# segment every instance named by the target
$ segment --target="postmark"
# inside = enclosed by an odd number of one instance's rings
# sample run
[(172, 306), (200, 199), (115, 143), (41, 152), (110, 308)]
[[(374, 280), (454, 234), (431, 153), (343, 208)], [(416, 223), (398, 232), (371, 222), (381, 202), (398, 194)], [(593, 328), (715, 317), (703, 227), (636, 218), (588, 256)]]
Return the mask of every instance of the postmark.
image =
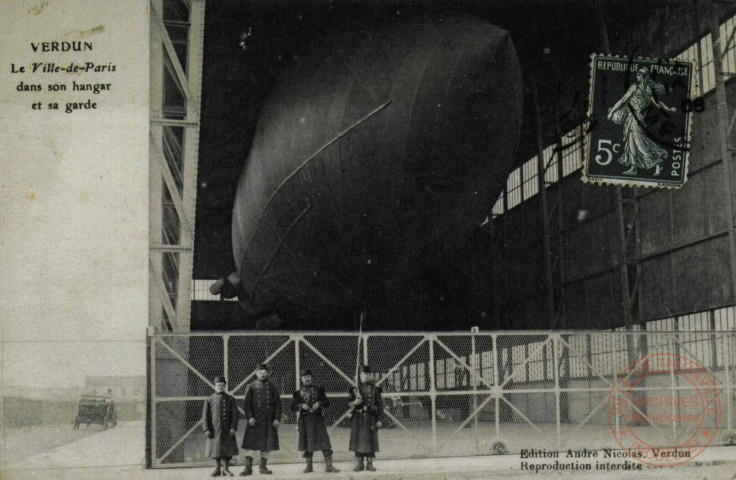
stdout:
[(608, 396), (607, 407), (609, 427), (616, 441), (628, 457), (651, 466), (677, 466), (688, 462), (702, 453), (710, 444), (718, 432), (721, 416), (721, 402), (718, 387), (714, 378), (702, 364), (685, 356), (667, 353), (659, 353), (645, 356), (633, 362), (619, 374)]
[(614, 56), (593, 55), (591, 61), (591, 77), (583, 181), (587, 183), (610, 184), (629, 186), (680, 188), (687, 180), (690, 133), (693, 113), (702, 110), (704, 106), (702, 99), (691, 100), (690, 96), (693, 68), (691, 63), (671, 60), (637, 59)]

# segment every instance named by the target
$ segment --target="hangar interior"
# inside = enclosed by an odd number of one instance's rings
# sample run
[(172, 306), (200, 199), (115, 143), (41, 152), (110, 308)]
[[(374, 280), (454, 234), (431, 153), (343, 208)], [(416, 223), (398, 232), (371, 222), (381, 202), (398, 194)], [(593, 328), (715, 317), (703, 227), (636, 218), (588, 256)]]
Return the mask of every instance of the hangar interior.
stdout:
[[(249, 364), (267, 359), (277, 369), (285, 399), (301, 365), (313, 368), (342, 403), (353, 363), (372, 362), (387, 391), (393, 392), (392, 431), (384, 434), (398, 456), (454, 455), (451, 446), (480, 453), (499, 448), (517, 449), (532, 436), (549, 434), (553, 446), (571, 445), (581, 427), (596, 446), (605, 417), (607, 383), (640, 352), (687, 352), (723, 384), (728, 428), (733, 428), (734, 341), (736, 290), (736, 239), (734, 235), (736, 86), (736, 7), (732, 2), (688, 1), (513, 1), (413, 2), (407, 1), (331, 2), (152, 0), (150, 323), (153, 332), (152, 357), (153, 424), (148, 426), (154, 467), (201, 461), (201, 441), (192, 436), (204, 396), (210, 391), (206, 378), (229, 371), (237, 392), (249, 378)], [(364, 305), (338, 313), (303, 313), (292, 304), (255, 307), (236, 291), (214, 296), (209, 287), (240, 267), (233, 258), (231, 222), (238, 195), (237, 188), (264, 111), (292, 63), (300, 64), (303, 45), (318, 45), (340, 26), (380, 38), (382, 24), (403, 25), (406, 18), (460, 14), (485, 20), (508, 32), (520, 65), (523, 90), (515, 151), (501, 178), (493, 178), (493, 194), (481, 215), (461, 217), (469, 232), (443, 262), (430, 263), (411, 279), (417, 288), (399, 291), (400, 302), (386, 302), (375, 282), (367, 282)], [(681, 60), (694, 63), (691, 98), (703, 101), (692, 116), (688, 180), (680, 190), (590, 185), (581, 181), (592, 53)], [(426, 450), (406, 451), (405, 444), (416, 434), (433, 436)], [(329, 419), (337, 436), (344, 421), (339, 412)], [(646, 388), (658, 388), (668, 379), (655, 377)], [(344, 284), (324, 294), (344, 297)], [(491, 150), (488, 162), (499, 161)]]
[[(431, 330), (580, 328), (605, 329), (638, 327), (653, 321), (672, 321), (702, 312), (710, 318), (702, 326), (714, 327), (715, 310), (734, 305), (733, 197), (729, 165), (723, 163), (724, 154), (733, 159), (733, 120), (735, 59), (733, 5), (728, 2), (560, 2), (432, 2), (432, 8), (420, 2), (322, 2), (308, 5), (297, 2), (219, 2), (197, 8), (188, 2), (162, 1), (153, 40), (153, 81), (152, 108), (151, 325), (166, 331), (256, 329), (354, 329), (357, 315), (310, 317), (279, 308), (246, 310), (207, 291), (213, 282), (234, 270), (230, 222), (237, 183), (263, 104), (289, 59), (297, 58), (302, 46), (322, 37), (339, 23), (357, 17), (369, 17), (368, 25), (452, 8), (490, 21), (509, 32), (522, 67), (524, 99), (518, 148), (497, 201), (488, 205), (486, 218), (467, 218), (476, 230), (463, 240), (462, 254), (423, 272), (400, 311), (368, 307), (370, 330)], [(688, 181), (680, 191), (586, 185), (580, 181), (589, 73), (589, 54), (606, 50), (621, 55), (677, 59), (695, 62), (692, 98), (703, 98), (703, 112), (694, 112)], [(733, 328), (732, 314), (723, 324)]]

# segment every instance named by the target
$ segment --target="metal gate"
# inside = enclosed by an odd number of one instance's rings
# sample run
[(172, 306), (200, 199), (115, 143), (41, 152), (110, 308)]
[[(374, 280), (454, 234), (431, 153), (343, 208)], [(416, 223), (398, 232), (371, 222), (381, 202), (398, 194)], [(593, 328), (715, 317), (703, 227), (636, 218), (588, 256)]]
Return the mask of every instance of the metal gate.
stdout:
[[(694, 439), (693, 426), (685, 420), (697, 412), (698, 405), (711, 408), (697, 425), (701, 445), (736, 442), (733, 413), (736, 382), (736, 334), (729, 332), (521, 332), (448, 333), (444, 332), (388, 333), (226, 333), (158, 334), (150, 337), (151, 401), (150, 433), (153, 468), (204, 465), (205, 438), (202, 432), (201, 414), (204, 400), (213, 392), (212, 378), (223, 374), (229, 379), (228, 391), (240, 401), (260, 362), (269, 364), (283, 403), (282, 425), (279, 431), (281, 450), (272, 454), (272, 463), (300, 462), (294, 414), (289, 410), (293, 391), (299, 387), (299, 369), (311, 368), (316, 384), (324, 387), (332, 403), (325, 415), (337, 461), (348, 460), (349, 423), (346, 417), (348, 390), (353, 386), (357, 356), (372, 367), (376, 383), (383, 389), (386, 420), (380, 434), (380, 458), (483, 455), (534, 449), (626, 449), (624, 425), (635, 438), (652, 445), (678, 445)], [(657, 356), (668, 355), (676, 361), (666, 369), (656, 363)], [(650, 359), (651, 366), (642, 375), (641, 359)], [(246, 422), (242, 421), (236, 438), (241, 442)], [(694, 384), (688, 375), (702, 379)]]

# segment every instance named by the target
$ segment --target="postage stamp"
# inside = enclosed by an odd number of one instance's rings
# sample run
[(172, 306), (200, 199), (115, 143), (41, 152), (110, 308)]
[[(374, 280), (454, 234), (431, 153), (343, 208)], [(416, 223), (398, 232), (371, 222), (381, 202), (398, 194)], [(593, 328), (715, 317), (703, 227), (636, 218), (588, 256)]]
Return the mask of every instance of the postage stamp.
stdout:
[(616, 441), (630, 458), (652, 466), (677, 466), (688, 462), (702, 453), (712, 442), (718, 431), (721, 418), (721, 402), (717, 382), (702, 364), (685, 356), (667, 353), (659, 353), (645, 356), (633, 362), (619, 374), (608, 396), (607, 407), (609, 427)]
[(691, 63), (669, 60), (637, 59), (614, 56), (592, 55), (587, 126), (587, 144), (582, 178), (585, 183), (614, 184), (629, 186), (679, 188), (686, 182), (692, 112), (704, 110), (703, 98), (691, 100), (690, 96), (693, 68)]

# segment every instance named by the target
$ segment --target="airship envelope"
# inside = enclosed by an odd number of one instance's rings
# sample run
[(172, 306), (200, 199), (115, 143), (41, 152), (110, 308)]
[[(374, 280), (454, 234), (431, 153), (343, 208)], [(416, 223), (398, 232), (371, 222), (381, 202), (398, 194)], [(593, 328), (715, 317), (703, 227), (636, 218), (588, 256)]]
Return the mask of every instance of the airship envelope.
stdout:
[(462, 245), (488, 215), (514, 162), (523, 108), (522, 76), (510, 34), (486, 21), (466, 15), (427, 15), (383, 25), (368, 24), (327, 35), (304, 49), (278, 79), (263, 108), (237, 189), (232, 222), (234, 258), (242, 284), (254, 306), (265, 310), (315, 318), (375, 307), (389, 312), (392, 305), (401, 305), (402, 292), (434, 265), (450, 262), (462, 252)]

